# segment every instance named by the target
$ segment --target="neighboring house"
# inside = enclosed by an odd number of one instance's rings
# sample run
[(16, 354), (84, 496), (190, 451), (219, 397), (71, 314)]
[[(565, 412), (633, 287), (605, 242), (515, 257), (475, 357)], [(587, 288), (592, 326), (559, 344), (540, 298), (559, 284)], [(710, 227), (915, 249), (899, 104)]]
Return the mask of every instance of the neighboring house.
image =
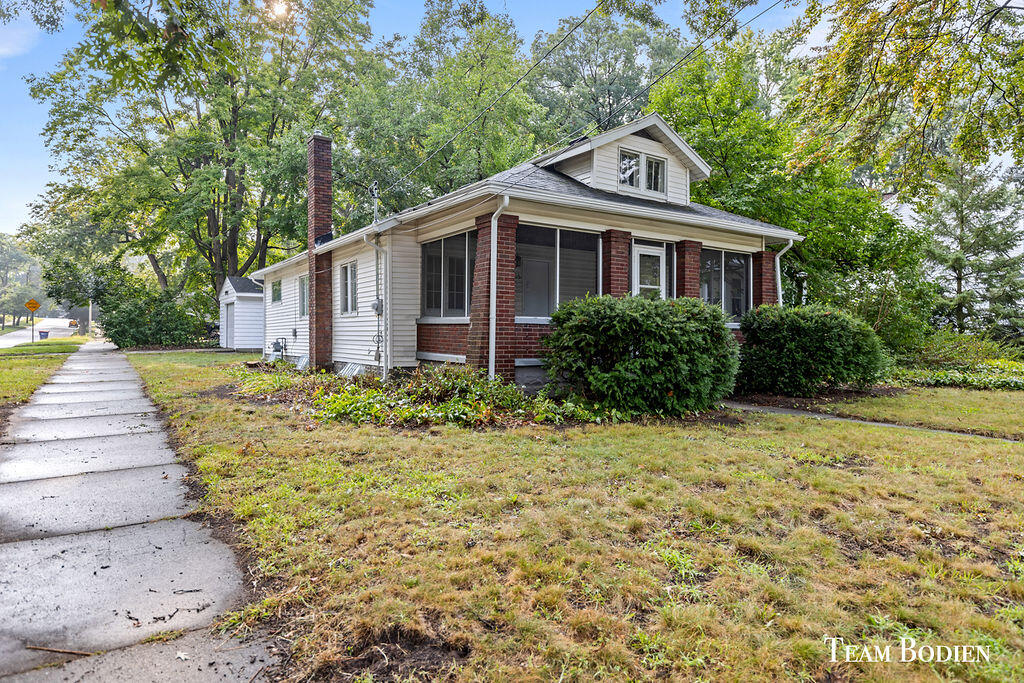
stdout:
[(525, 384), (539, 377), (541, 338), (548, 332), (551, 313), (560, 302), (590, 294), (699, 297), (722, 306), (733, 320), (750, 307), (778, 300), (777, 258), (768, 245), (784, 245), (782, 252), (801, 237), (790, 230), (690, 202), (690, 185), (707, 178), (712, 169), (658, 114), (652, 114), (617, 129), (592, 137), (346, 234), (332, 236), (331, 140), (315, 134), (308, 142), (308, 251), (253, 273), (266, 288), (264, 350), (269, 352), (278, 340), (286, 357), (297, 360), (307, 355), (311, 365), (354, 372), (416, 366), (420, 362), (466, 363)]
[(249, 278), (232, 276), (226, 278), (220, 292), (220, 346), (236, 350), (262, 350), (264, 345), (264, 310), (262, 285)]

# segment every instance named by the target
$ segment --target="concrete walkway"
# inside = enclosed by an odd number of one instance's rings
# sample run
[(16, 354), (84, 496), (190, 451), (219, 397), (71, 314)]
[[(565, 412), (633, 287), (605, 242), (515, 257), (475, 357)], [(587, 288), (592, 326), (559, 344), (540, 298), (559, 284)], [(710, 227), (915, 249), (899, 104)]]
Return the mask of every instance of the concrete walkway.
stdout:
[[(154, 407), (142, 392), (140, 378), (124, 357), (108, 344), (92, 342), (83, 346), (12, 416), (0, 453), (0, 677), (69, 659), (67, 655), (35, 649), (29, 646), (89, 652), (118, 650), (165, 631), (203, 629), (244, 598), (243, 578), (231, 549), (198, 522), (180, 518), (190, 509), (181, 480), (186, 473), (168, 445)], [(26, 675), (25, 680), (70, 680), (89, 676), (104, 680), (249, 680), (271, 661), (263, 646), (221, 645), (202, 630), (160, 647), (146, 645), (77, 661), (66, 669), (49, 667)], [(186, 642), (189, 652), (179, 650)]]
[(785, 407), (756, 405), (727, 400), (722, 402), (722, 406), (739, 411), (803, 417), (825, 420), (845, 422), (889, 428), (914, 430), (973, 438), (987, 439), (1012, 443), (1021, 443), (1021, 440), (935, 428), (869, 420)]

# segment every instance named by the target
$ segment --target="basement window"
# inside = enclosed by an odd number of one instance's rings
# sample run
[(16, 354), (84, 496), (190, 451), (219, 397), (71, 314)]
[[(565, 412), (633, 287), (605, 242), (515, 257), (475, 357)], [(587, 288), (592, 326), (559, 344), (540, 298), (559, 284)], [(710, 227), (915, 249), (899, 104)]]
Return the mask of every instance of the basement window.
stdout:
[(423, 244), (421, 248), (421, 282), (422, 296), (421, 315), (426, 318), (464, 318), (468, 316), (471, 308), (473, 273), (476, 260), (477, 230), (468, 232)]
[(338, 279), (339, 285), (338, 289), (339, 295), (339, 312), (342, 314), (357, 313), (357, 267), (355, 262), (351, 262), (338, 267), (339, 276)]
[(752, 307), (752, 264), (750, 254), (732, 252), (721, 250), (701, 249), (700, 296), (707, 303), (721, 306), (732, 323), (738, 322), (738, 318)]

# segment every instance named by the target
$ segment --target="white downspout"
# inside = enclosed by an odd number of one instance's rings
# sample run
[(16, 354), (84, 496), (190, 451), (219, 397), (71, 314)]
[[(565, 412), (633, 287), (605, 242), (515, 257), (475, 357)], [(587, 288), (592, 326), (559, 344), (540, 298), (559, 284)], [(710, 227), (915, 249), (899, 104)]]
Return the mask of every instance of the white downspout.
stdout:
[[(387, 259), (388, 253), (386, 249), (370, 241), (370, 233), (363, 235), (363, 241), (374, 249), (379, 258), (378, 262), (375, 258), (375, 267), (378, 283), (383, 279), (383, 285), (379, 286), (375, 296), (379, 297), (381, 304), (382, 355), (381, 366), (382, 378), (387, 379), (390, 367), (390, 355), (389, 351), (390, 339), (388, 321), (388, 316), (390, 307), (387, 302), (388, 282), (388, 264)], [(378, 237), (380, 233), (375, 231), (374, 235)]]
[(786, 253), (793, 245), (793, 239), (789, 239), (787, 245), (775, 255), (775, 273), (778, 305), (781, 307), (783, 303), (780, 260), (782, 255)]
[(490, 224), (490, 275), (489, 296), (488, 375), (490, 379), (495, 379), (496, 331), (497, 290), (497, 262), (498, 254), (497, 223), (498, 219), (508, 207), (510, 199), (508, 195), (504, 195), (496, 211), (492, 214)]

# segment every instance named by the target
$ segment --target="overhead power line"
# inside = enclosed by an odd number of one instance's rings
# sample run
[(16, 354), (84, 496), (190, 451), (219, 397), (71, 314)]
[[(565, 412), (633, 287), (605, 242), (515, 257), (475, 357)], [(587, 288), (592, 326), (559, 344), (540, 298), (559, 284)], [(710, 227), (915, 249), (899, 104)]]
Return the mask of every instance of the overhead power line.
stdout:
[(485, 107), (477, 113), (477, 115), (432, 152), (427, 157), (385, 190), (386, 193), (404, 181), (432, 159), (467, 130), (534, 71), (540, 64), (568, 39), (571, 34), (585, 22), (595, 12), (608, 0), (600, 0), (594, 7), (539, 58), (514, 82)]

